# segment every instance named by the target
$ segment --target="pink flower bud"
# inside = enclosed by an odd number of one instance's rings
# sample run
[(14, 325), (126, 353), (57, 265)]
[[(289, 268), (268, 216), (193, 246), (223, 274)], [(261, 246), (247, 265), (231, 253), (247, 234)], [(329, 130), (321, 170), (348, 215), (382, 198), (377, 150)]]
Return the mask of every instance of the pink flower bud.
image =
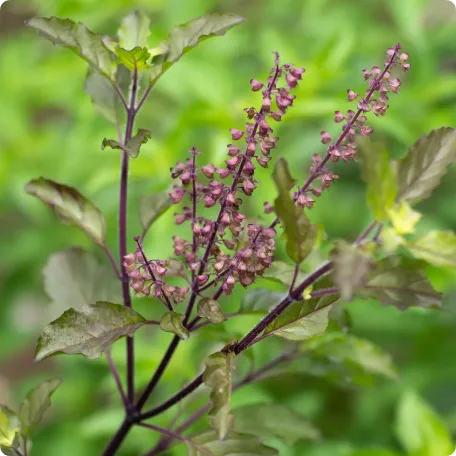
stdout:
[(338, 123), (342, 122), (345, 118), (341, 111), (335, 111), (335, 122)]
[(215, 168), (213, 164), (208, 164), (203, 167), (202, 168), (201, 170), (204, 175), (209, 178), (212, 178), (215, 170)]
[(347, 90), (348, 97), (348, 101), (352, 101), (356, 99), (357, 97), (358, 99), (358, 94), (353, 91), (354, 90), (348, 89), (350, 90)]
[(331, 137), (328, 132), (324, 131), (321, 131), (320, 133), (322, 138), (321, 141), (324, 144), (326, 144), (332, 141)]
[(256, 92), (257, 91), (261, 90), (261, 89), (264, 85), (264, 84), (260, 82), (255, 79), (251, 79), (250, 82), (250, 83), (252, 87), (252, 91)]
[(239, 140), (244, 134), (244, 132), (236, 129), (230, 129), (230, 133), (231, 133), (233, 141), (234, 140)]

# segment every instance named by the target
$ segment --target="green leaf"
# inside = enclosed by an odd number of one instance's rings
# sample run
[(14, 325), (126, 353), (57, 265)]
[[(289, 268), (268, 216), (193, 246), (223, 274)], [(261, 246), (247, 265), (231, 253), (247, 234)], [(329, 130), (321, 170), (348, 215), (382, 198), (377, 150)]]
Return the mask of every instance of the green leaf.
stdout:
[(104, 138), (102, 144), (102, 151), (105, 147), (109, 147), (113, 149), (119, 149), (124, 151), (128, 153), (132, 158), (136, 158), (139, 154), (141, 145), (146, 143), (151, 137), (151, 131), (144, 129), (139, 129), (136, 135), (127, 141), (126, 145), (123, 145), (116, 141)]
[(40, 361), (52, 355), (61, 353), (70, 354), (82, 354), (89, 359), (95, 359), (99, 357), (118, 339), (124, 336), (132, 335), (146, 321), (143, 317), (133, 310), (122, 305), (105, 302), (99, 302), (93, 305), (87, 306), (79, 310), (70, 309), (57, 319), (45, 327), (39, 338), (35, 356), (35, 361)]
[(296, 263), (301, 263), (311, 251), (317, 239), (318, 233), (317, 227), (311, 224), (302, 208), (297, 207), (290, 195), (290, 191), (293, 187), (295, 182), (290, 173), (287, 161), (281, 157), (276, 164), (273, 174), (273, 178), (279, 194), (275, 202), (275, 210), (284, 228), (287, 239), (286, 250), (289, 257)]
[(286, 294), (279, 292), (273, 292), (268, 289), (264, 288), (258, 288), (249, 291), (243, 296), (240, 307), (240, 311), (255, 311), (260, 310), (269, 311), (273, 308), (277, 306), (286, 296)]
[[(261, 440), (254, 436), (250, 435), (231, 432), (226, 436), (224, 440), (219, 440), (217, 432), (212, 431), (207, 432), (194, 436), (191, 440), (196, 444), (203, 447), (207, 451), (214, 456), (279, 456), (278, 451), (261, 443)], [(207, 456), (207, 453), (197, 449), (188, 443), (186, 443), (188, 456)]]
[(391, 165), (389, 153), (384, 148), (381, 144), (371, 142), (367, 138), (363, 138), (360, 142), (360, 146), (358, 150), (362, 165), (362, 175), (367, 187), (367, 199), (376, 221), (383, 221), (388, 218), (387, 214), (387, 210), (393, 208), (397, 193), (397, 184), (394, 169)]
[(211, 323), (215, 324), (219, 324), (226, 320), (222, 309), (220, 305), (216, 300), (209, 298), (202, 298), (198, 303), (197, 307), (198, 311), (198, 316), (208, 319)]
[(168, 332), (174, 333), (181, 339), (185, 341), (189, 339), (190, 334), (187, 328), (183, 326), (183, 322), (185, 319), (185, 315), (174, 312), (168, 312), (163, 315), (160, 323), (160, 327), (163, 331)]
[(165, 191), (141, 197), (139, 204), (139, 219), (144, 233), (146, 233), (156, 220), (160, 218), (173, 204), (168, 192)]
[(224, 440), (233, 424), (233, 417), (230, 413), (230, 407), (232, 387), (232, 376), (234, 352), (218, 352), (209, 356), (205, 362), (205, 370), (203, 374), (203, 380), (206, 385), (212, 389), (210, 397), (212, 404), (209, 414), (211, 425), (216, 431), (220, 440)]
[(5, 447), (18, 447), (18, 443), (16, 437), (19, 431), (19, 424), (18, 419), (15, 413), (7, 407), (3, 405), (0, 405), (0, 446)]
[(320, 334), (326, 331), (329, 321), (329, 313), (331, 309), (331, 305), (339, 299), (339, 297), (327, 295), (317, 299), (312, 299), (299, 302), (292, 304), (273, 321), (265, 330), (263, 334), (273, 334), (291, 340), (304, 340), (316, 335)]
[(70, 307), (79, 308), (97, 301), (116, 301), (121, 298), (119, 283), (112, 270), (111, 266), (107, 264), (99, 264), (96, 258), (89, 253), (77, 248), (73, 248), (50, 256), (47, 263), (43, 269), (44, 285), (46, 293), (53, 301), (53, 311), (60, 310), (59, 314)]
[(244, 21), (242, 17), (232, 14), (223, 14), (213, 13), (192, 20), (174, 28), (166, 39), (158, 47), (155, 51), (158, 55), (153, 59), (153, 65), (150, 71), (150, 81), (151, 86), (175, 63), (188, 51), (192, 48), (197, 46), (201, 42), (206, 39), (216, 36), (224, 35), (230, 28)]
[[(294, 275), (295, 271), (295, 266), (279, 261), (274, 261), (264, 272), (262, 278), (270, 280), (276, 282), (280, 283), (288, 287), (291, 285)], [(302, 282), (307, 275), (307, 274), (299, 270), (296, 283)]]
[(55, 17), (36, 17), (26, 22), (27, 25), (37, 30), (40, 35), (51, 41), (56, 45), (67, 47), (88, 62), (93, 69), (114, 83), (117, 65), (115, 55), (111, 52), (98, 35), (91, 31), (83, 23), (76, 23), (68, 19), (62, 19)]
[(423, 456), (452, 455), (454, 448), (450, 435), (443, 421), (418, 395), (410, 391), (403, 394), (398, 406), (395, 429), (397, 437), (404, 448), (410, 455)]
[(387, 258), (376, 264), (376, 270), (372, 275), (366, 287), (361, 291), (361, 295), (368, 298), (374, 298), (384, 305), (392, 305), (396, 307), (400, 310), (405, 310), (412, 306), (417, 306), (427, 308), (439, 308), (441, 304), (442, 294), (436, 291), (432, 286), (423, 269), (423, 262), (410, 260), (402, 257), (396, 256)]
[(150, 21), (147, 15), (140, 11), (136, 10), (122, 19), (121, 25), (118, 31), (119, 45), (126, 50), (130, 50), (136, 47), (142, 47), (147, 46), (147, 39), (150, 34)]
[(21, 425), (21, 434), (26, 437), (28, 437), (35, 427), (42, 419), (45, 412), (51, 405), (50, 399), (52, 395), (61, 383), (61, 379), (54, 379), (42, 383), (27, 394), (26, 398), (21, 405), (19, 413), (19, 418)]
[(136, 69), (137, 71), (143, 70), (150, 67), (150, 64), (148, 62), (151, 57), (151, 55), (146, 47), (142, 48), (140, 47), (136, 47), (131, 50), (127, 50), (117, 47), (116, 52), (119, 62), (119, 63), (123, 64), (126, 68), (132, 71)]
[(249, 404), (233, 410), (235, 430), (263, 438), (276, 438), (284, 441), (287, 446), (291, 446), (297, 441), (301, 439), (316, 440), (320, 435), (319, 431), (308, 421), (295, 411), (281, 404)]
[(368, 449), (364, 450), (358, 450), (354, 452), (349, 454), (348, 456), (403, 456), (402, 454), (394, 452), (389, 450), (383, 449)]
[[(118, 94), (111, 83), (105, 78), (90, 68), (89, 67), (84, 86), (84, 90), (91, 98), (95, 109), (112, 123), (115, 124), (120, 121), (123, 112), (123, 108)], [(130, 84), (130, 71), (123, 66), (118, 66), (116, 76), (117, 85), (124, 94), (128, 93), (128, 89)]]
[(446, 172), (449, 165), (453, 163), (456, 159), (456, 129), (447, 127), (444, 127), (437, 130), (433, 130), (428, 136), (422, 136), (418, 140), (409, 150), (407, 156), (397, 162), (398, 195), (397, 200), (404, 200), (414, 203), (430, 196), (432, 192), (439, 184), (441, 179)]
[(351, 369), (353, 374), (359, 373), (365, 373), (382, 376), (392, 379), (397, 379), (397, 371), (389, 354), (366, 339), (359, 338), (350, 334), (338, 332), (327, 332), (322, 335), (312, 338), (301, 344), (301, 350), (305, 355), (310, 354), (314, 357), (326, 360), (330, 363), (335, 364), (343, 364), (347, 366)]
[(456, 235), (451, 231), (430, 231), (420, 238), (411, 242), (406, 246), (412, 253), (415, 257), (421, 259), (434, 266), (441, 267), (447, 267), (456, 268)]
[(339, 288), (342, 299), (349, 302), (353, 297), (356, 291), (364, 286), (367, 282), (369, 273), (373, 267), (373, 261), (371, 256), (366, 250), (361, 247), (356, 247), (344, 241), (338, 241), (335, 248), (331, 253), (331, 259), (333, 263), (333, 276), (335, 285)]
[(94, 204), (82, 195), (74, 188), (43, 178), (39, 178), (31, 181), (25, 186), (25, 191), (34, 196), (51, 207), (62, 222), (71, 225), (77, 226), (87, 233), (92, 240), (100, 245), (104, 246), (106, 228), (104, 215)]
[(402, 200), (393, 208), (388, 210), (388, 215), (391, 220), (393, 226), (396, 233), (399, 235), (414, 233), (416, 225), (420, 220), (423, 214), (413, 210), (409, 204), (406, 201)]

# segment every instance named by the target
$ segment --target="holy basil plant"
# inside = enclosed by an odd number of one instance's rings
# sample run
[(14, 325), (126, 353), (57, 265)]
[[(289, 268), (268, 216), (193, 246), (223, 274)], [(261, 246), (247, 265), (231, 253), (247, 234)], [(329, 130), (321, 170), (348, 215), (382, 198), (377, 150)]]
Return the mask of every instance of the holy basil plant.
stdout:
[[(305, 69), (282, 61), (277, 51), (265, 79), (250, 79), (250, 89), (258, 94), (258, 106), (245, 108), (246, 124), (230, 129), (225, 162), (208, 163), (197, 147), (190, 144), (188, 154), (171, 169), (169, 186), (161, 192), (141, 198), (138, 210), (141, 232), (127, 235), (128, 164), (131, 159), (139, 159), (141, 148), (153, 135), (151, 125), (136, 125), (136, 117), (161, 77), (189, 51), (207, 39), (222, 35), (244, 20), (234, 14), (209, 14), (175, 27), (161, 43), (149, 44), (149, 18), (136, 11), (123, 19), (116, 37), (101, 36), (69, 19), (38, 17), (26, 23), (54, 45), (66, 47), (88, 63), (85, 89), (96, 109), (117, 127), (118, 138), (100, 138), (101, 146), (121, 156), (118, 240), (120, 257), (115, 259), (107, 242), (107, 230), (112, 231), (98, 205), (71, 186), (41, 177), (29, 181), (24, 190), (48, 205), (62, 222), (79, 227), (106, 254), (106, 264), (100, 264), (93, 253), (74, 248), (51, 255), (44, 269), (45, 288), (58, 315), (41, 332), (36, 351), (37, 362), (57, 354), (81, 354), (91, 361), (105, 354), (124, 407), (124, 419), (104, 449), (103, 456), (116, 455), (133, 427), (142, 426), (160, 435), (155, 446), (146, 453), (153, 456), (179, 444), (190, 455), (278, 455), (270, 439), (290, 445), (301, 439), (324, 439), (324, 434), (298, 412), (282, 404), (253, 404), (231, 408), (232, 396), (238, 388), (267, 377), (305, 370), (310, 375), (327, 378), (344, 386), (369, 385), (379, 376), (394, 381), (399, 377), (391, 356), (368, 340), (350, 334), (350, 300), (368, 298), (403, 311), (414, 306), (438, 310), (442, 297), (426, 276), (426, 266), (456, 268), (456, 235), (450, 231), (431, 231), (415, 236), (415, 228), (423, 216), (412, 206), (430, 196), (456, 157), (456, 130), (445, 126), (423, 135), (399, 160), (392, 160), (383, 145), (370, 142), (369, 116), (385, 116), (402, 83), (395, 73), (409, 70), (408, 56), (398, 44), (388, 49), (383, 63), (363, 72), (366, 87), (358, 93), (351, 89), (346, 92), (353, 109), (333, 114), (340, 133), (321, 132), (324, 154), (314, 153), (307, 177), (294, 176), (287, 161), (277, 153), (278, 138), (274, 133), (275, 123), (284, 120), (296, 101), (293, 92), (304, 76)], [(331, 165), (341, 161), (349, 164), (360, 159), (373, 221), (354, 241), (327, 238), (322, 227), (313, 224), (308, 216), (317, 199), (338, 182)], [(17, 413), (4, 406), (0, 410), (0, 444), (5, 454), (28, 455), (30, 438), (60, 381), (45, 382), (31, 392)], [(204, 370), (172, 396), (151, 407), (148, 402), (172, 360), (178, 346), (204, 335), (213, 341), (205, 361), (194, 359)], [(135, 333), (147, 327), (152, 331), (170, 333), (168, 347), (151, 346), (149, 350), (164, 352), (163, 358), (142, 389), (137, 384), (135, 364)], [(187, 228), (185, 236), (171, 235), (173, 251), (164, 259), (145, 249), (143, 242), (149, 229), (172, 206), (176, 206), (175, 223)], [(277, 197), (264, 204), (264, 214), (245, 214), (242, 204), (262, 185), (255, 174), (258, 166), (270, 170)], [(153, 419), (180, 403), (203, 385), (207, 401), (199, 410), (183, 409), (186, 420), (178, 426), (174, 420), (162, 428)], [(282, 352), (256, 368), (251, 346), (270, 343), (274, 337)], [(122, 379), (110, 354), (110, 347), (120, 338), (126, 338), (126, 379)], [(134, 310), (134, 295), (164, 306), (158, 320)], [(245, 334), (233, 332), (227, 321), (249, 315), (258, 323)], [(227, 312), (235, 287), (246, 289), (236, 312)], [(246, 354), (252, 364), (248, 373), (238, 367), (240, 355)], [(201, 418), (200, 432), (185, 436), (185, 431)], [(404, 445), (414, 449), (419, 444), (403, 437)], [(288, 257), (275, 260), (277, 245)], [(404, 436), (406, 420), (400, 418), (399, 434)], [(315, 258), (322, 262), (314, 269)]]

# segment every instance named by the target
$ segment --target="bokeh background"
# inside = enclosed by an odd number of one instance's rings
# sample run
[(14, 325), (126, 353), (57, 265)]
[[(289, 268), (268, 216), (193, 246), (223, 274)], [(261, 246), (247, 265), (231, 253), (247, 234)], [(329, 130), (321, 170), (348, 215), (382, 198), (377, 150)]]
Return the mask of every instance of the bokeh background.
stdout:
[[(9, 0), (0, 11), (0, 401), (14, 406), (37, 382), (58, 375), (64, 380), (34, 441), (33, 454), (51, 456), (97, 456), (121, 420), (122, 411), (105, 359), (90, 362), (79, 356), (53, 358), (39, 364), (33, 364), (34, 345), (41, 328), (50, 321), (49, 301), (41, 285), (41, 271), (49, 256), (70, 246), (78, 246), (104, 257), (77, 229), (60, 224), (48, 209), (22, 191), (26, 181), (41, 175), (78, 188), (105, 212), (108, 223), (108, 240), (116, 253), (116, 217), (119, 170), (118, 152), (100, 149), (101, 139), (115, 136), (115, 128), (93, 109), (89, 97), (82, 92), (87, 65), (70, 52), (53, 46), (25, 27), (23, 21), (36, 15), (70, 17), (103, 34), (115, 34), (120, 18), (138, 7), (151, 16), (152, 28), (151, 45), (158, 42), (172, 26), (209, 12), (232, 12), (247, 18), (244, 24), (190, 52), (159, 82), (138, 119), (137, 127), (152, 129), (153, 136), (131, 164), (130, 235), (139, 234), (137, 213), (138, 197), (169, 187), (169, 168), (194, 145), (213, 162), (223, 161), (230, 128), (242, 127), (244, 107), (258, 104), (258, 96), (248, 90), (250, 78), (264, 79), (272, 63), (272, 51), (279, 51), (283, 59), (307, 69), (293, 108), (277, 130), (281, 140), (276, 154), (288, 158), (297, 177), (306, 177), (311, 154), (322, 151), (319, 130), (339, 131), (332, 119), (334, 110), (347, 110), (346, 89), (364, 89), (361, 70), (376, 64), (382, 66), (386, 48), (400, 42), (410, 55), (411, 72), (402, 76), (400, 95), (392, 97), (387, 117), (371, 120), (375, 140), (384, 144), (395, 158), (403, 155), (417, 138), (435, 128), (456, 125), (456, 9), (445, 0), (113, 0), (101, 3), (93, 0), (36, 1)], [(456, 276), (450, 271), (428, 270), (436, 287), (447, 292), (444, 312), (409, 311), (404, 313), (367, 301), (349, 304), (354, 333), (372, 340), (390, 352), (399, 368), (400, 380), (379, 382), (369, 388), (348, 388), (311, 376), (311, 372), (277, 377), (239, 391), (234, 396), (234, 405), (258, 402), (286, 403), (310, 419), (325, 437), (317, 442), (300, 441), (291, 447), (273, 441), (284, 456), (346, 456), (358, 449), (379, 449), (378, 455), (404, 454), (396, 437), (394, 419), (402, 393), (413, 389), (434, 408), (456, 438)], [(329, 237), (353, 240), (370, 219), (358, 163), (335, 167), (341, 178), (318, 202), (310, 214), (314, 222), (324, 224)], [(203, 360), (216, 342), (196, 338), (190, 343), (181, 345), (152, 402), (158, 403), (200, 372)], [(456, 229), (456, 169), (452, 169), (430, 199), (418, 206), (425, 216), (418, 229)], [(138, 336), (138, 384), (144, 385), (159, 361), (171, 335), (145, 330)], [(155, 258), (169, 255), (174, 228), (171, 211), (158, 222), (146, 240), (146, 249)], [(141, 455), (155, 444), (158, 435), (146, 430), (134, 430), (120, 455)], [(249, 213), (259, 215), (262, 203), (275, 195), (270, 175), (263, 173), (260, 188), (249, 202)], [(114, 358), (124, 373), (124, 341), (116, 343)], [(164, 426), (178, 413), (174, 408), (155, 422)], [(251, 327), (256, 319), (236, 322), (235, 332)], [(268, 359), (268, 341), (256, 351), (259, 359)], [(184, 415), (195, 408), (194, 401), (184, 403)], [(178, 446), (166, 454), (184, 454)], [(203, 401), (207, 391), (202, 391), (199, 401)]]

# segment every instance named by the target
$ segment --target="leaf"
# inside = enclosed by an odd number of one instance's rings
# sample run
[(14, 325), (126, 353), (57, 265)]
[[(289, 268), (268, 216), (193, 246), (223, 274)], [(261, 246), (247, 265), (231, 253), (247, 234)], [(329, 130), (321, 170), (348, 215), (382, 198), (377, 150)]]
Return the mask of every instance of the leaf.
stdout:
[(213, 13), (192, 20), (173, 29), (167, 38), (158, 47), (156, 51), (157, 55), (153, 60), (153, 66), (150, 71), (150, 84), (152, 85), (175, 63), (188, 51), (204, 40), (212, 37), (224, 35), (229, 29), (244, 21), (242, 17), (232, 14), (223, 14)]
[(51, 255), (43, 269), (45, 293), (53, 300), (53, 308), (62, 312), (70, 307), (79, 308), (97, 301), (115, 301), (121, 298), (119, 283), (110, 266), (106, 264), (99, 264), (96, 258), (89, 253), (77, 248), (74, 248)]
[(130, 50), (136, 47), (142, 47), (147, 46), (147, 39), (150, 34), (150, 21), (147, 15), (140, 11), (136, 10), (122, 19), (121, 25), (118, 31), (119, 45), (126, 50)]
[(335, 248), (331, 253), (331, 259), (333, 263), (333, 276), (335, 285), (339, 288), (342, 299), (349, 302), (353, 297), (356, 291), (364, 286), (367, 282), (369, 273), (373, 267), (373, 260), (366, 250), (361, 247), (355, 247), (351, 244), (342, 241), (338, 241)]
[(415, 257), (421, 259), (434, 266), (441, 267), (447, 267), (456, 268), (456, 235), (451, 231), (430, 231), (422, 237), (406, 245), (407, 249), (410, 250)]
[(132, 71), (136, 69), (137, 71), (143, 70), (150, 67), (150, 64), (148, 62), (151, 56), (147, 48), (136, 47), (130, 50), (125, 50), (118, 46), (116, 49), (116, 53), (119, 61), (119, 63), (123, 64), (126, 68)]
[(43, 178), (39, 178), (31, 181), (25, 186), (25, 191), (34, 196), (51, 207), (62, 222), (66, 224), (77, 226), (87, 233), (92, 240), (100, 245), (104, 246), (106, 228), (104, 215), (94, 204), (82, 195), (74, 188)]
[(117, 65), (115, 55), (111, 52), (98, 35), (91, 31), (83, 23), (76, 23), (69, 19), (62, 19), (55, 17), (35, 17), (25, 23), (27, 25), (37, 30), (40, 35), (51, 41), (56, 45), (67, 47), (88, 62), (91, 67), (96, 71), (114, 83)]
[(174, 312), (168, 312), (163, 315), (160, 323), (160, 327), (163, 331), (168, 332), (174, 333), (181, 339), (185, 341), (189, 339), (190, 334), (187, 328), (183, 326), (183, 322), (185, 319), (185, 315)]
[(45, 412), (51, 405), (50, 399), (52, 395), (61, 383), (61, 379), (54, 379), (42, 383), (27, 394), (26, 398), (21, 405), (19, 413), (19, 418), (21, 425), (21, 433), (23, 436), (28, 437), (35, 427), (42, 419)]
[(5, 447), (18, 447), (18, 443), (16, 437), (19, 431), (19, 425), (18, 420), (16, 414), (5, 405), (0, 405), (0, 446)]
[(133, 310), (122, 305), (105, 302), (99, 302), (93, 305), (87, 306), (79, 310), (70, 309), (57, 319), (45, 327), (39, 338), (34, 361), (40, 361), (54, 354), (82, 354), (89, 359), (95, 359), (99, 357), (118, 339), (124, 336), (132, 335), (145, 322), (144, 318)]
[(219, 324), (226, 320), (222, 309), (220, 305), (216, 300), (209, 298), (202, 298), (198, 303), (197, 307), (198, 311), (198, 316), (208, 319), (211, 323), (215, 324)]
[(262, 438), (276, 438), (284, 441), (287, 446), (291, 446), (300, 439), (316, 440), (320, 435), (318, 430), (298, 413), (291, 409), (281, 404), (249, 404), (233, 410), (235, 430), (256, 436)]
[[(254, 436), (250, 435), (231, 432), (226, 436), (224, 440), (219, 440), (217, 433), (214, 431), (208, 431), (191, 438), (192, 442), (202, 447), (214, 456), (279, 456), (278, 451), (261, 443), (261, 440)], [(186, 443), (188, 456), (207, 456), (207, 453), (197, 449), (188, 443)]]
[(323, 333), (327, 329), (329, 321), (329, 313), (331, 309), (331, 305), (339, 299), (339, 297), (327, 295), (317, 299), (306, 300), (292, 304), (283, 312), (265, 329), (264, 334), (273, 334), (291, 340), (304, 340), (316, 335)]
[(402, 200), (392, 209), (387, 210), (388, 215), (397, 234), (400, 235), (414, 233), (416, 224), (421, 220), (422, 214), (418, 212), (413, 210), (407, 202)]
[(385, 259), (376, 264), (376, 270), (372, 275), (366, 287), (361, 291), (361, 295), (364, 297), (377, 299), (382, 305), (392, 305), (396, 307), (400, 310), (405, 310), (412, 306), (417, 306), (427, 308), (439, 308), (441, 304), (442, 294), (436, 291), (432, 286), (423, 269), (423, 262), (410, 260), (397, 256), (393, 256)]
[(374, 219), (378, 221), (383, 221), (388, 218), (387, 214), (387, 210), (393, 208), (397, 193), (397, 184), (394, 169), (391, 165), (389, 153), (384, 148), (381, 144), (372, 142), (366, 138), (362, 138), (358, 150), (362, 165), (362, 176), (367, 185), (367, 199), (373, 213)]
[(168, 192), (165, 191), (141, 197), (139, 204), (139, 219), (144, 233), (146, 233), (156, 220), (162, 216), (173, 204)]
[(240, 307), (240, 311), (253, 311), (260, 310), (269, 311), (273, 308), (277, 306), (286, 296), (286, 294), (279, 292), (273, 292), (268, 289), (264, 288), (258, 288), (249, 291), (243, 296)]
[[(279, 261), (274, 261), (264, 272), (262, 278), (270, 280), (276, 282), (278, 282), (288, 287), (291, 285), (294, 276), (295, 270), (295, 266)], [(302, 282), (307, 275), (307, 274), (299, 270), (296, 284)]]
[(326, 360), (332, 364), (343, 364), (351, 368), (354, 375), (358, 372), (383, 376), (392, 379), (397, 379), (397, 371), (389, 354), (369, 341), (346, 333), (338, 332), (327, 332), (319, 336), (312, 338), (301, 344), (301, 350), (305, 355), (309, 354), (314, 357)]
[(276, 164), (273, 174), (273, 179), (280, 194), (275, 201), (275, 210), (284, 228), (287, 239), (286, 250), (289, 257), (296, 263), (301, 263), (311, 251), (317, 239), (318, 233), (317, 227), (311, 224), (303, 209), (296, 206), (290, 195), (290, 191), (295, 182), (290, 173), (287, 161), (281, 157)]
[(354, 452), (349, 454), (348, 456), (403, 456), (402, 454), (394, 452), (389, 450), (383, 449), (368, 449), (364, 450), (358, 450)]
[(209, 356), (205, 362), (205, 370), (203, 373), (203, 380), (206, 385), (212, 389), (210, 397), (212, 404), (209, 414), (211, 425), (216, 431), (220, 440), (224, 440), (233, 424), (233, 417), (230, 413), (230, 407), (232, 387), (232, 376), (234, 352), (218, 352)]
[[(84, 86), (84, 90), (91, 98), (95, 109), (112, 123), (115, 124), (120, 118), (123, 107), (120, 101), (119, 96), (111, 83), (105, 78), (90, 68), (89, 67)], [(130, 81), (130, 73), (128, 69), (123, 66), (118, 66), (116, 76), (117, 84), (124, 94), (127, 92)]]
[(139, 129), (136, 135), (127, 141), (126, 145), (122, 145), (117, 141), (104, 138), (102, 144), (102, 150), (108, 146), (113, 149), (119, 149), (124, 151), (128, 153), (132, 158), (136, 158), (139, 154), (141, 145), (146, 143), (151, 136), (151, 130)]
[(443, 421), (418, 395), (410, 391), (403, 394), (398, 406), (395, 429), (396, 434), (398, 439), (406, 451), (411, 455), (427, 456), (448, 455), (453, 454), (454, 445), (452, 443), (450, 435)]
[(439, 129), (431, 131), (430, 135), (420, 137), (414, 145), (409, 150), (407, 156), (397, 162), (398, 195), (397, 198), (398, 201), (403, 199), (412, 203), (412, 204), (429, 197), (432, 192), (439, 184), (441, 179), (446, 172), (449, 165), (453, 163), (456, 159), (456, 129), (447, 127), (443, 127)]

